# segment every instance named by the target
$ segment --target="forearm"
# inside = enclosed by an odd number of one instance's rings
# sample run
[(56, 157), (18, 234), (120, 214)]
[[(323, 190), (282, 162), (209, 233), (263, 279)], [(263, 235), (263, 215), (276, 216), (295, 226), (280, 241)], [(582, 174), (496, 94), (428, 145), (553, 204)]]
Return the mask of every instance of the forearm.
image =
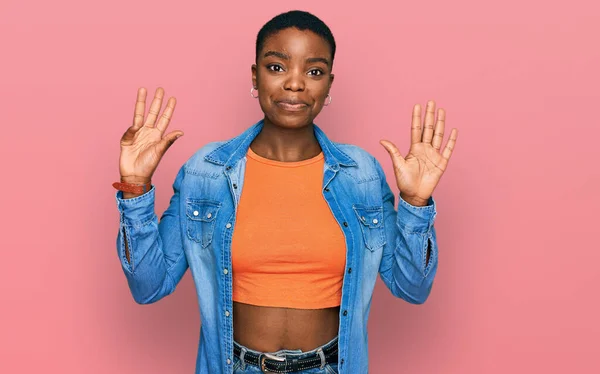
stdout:
[(411, 205), (401, 197), (398, 206), (398, 212), (394, 211), (393, 204), (393, 195), (386, 187), (385, 208), (386, 214), (385, 219), (387, 239), (380, 267), (380, 271), (382, 279), (393, 295), (415, 304), (421, 304), (427, 299), (431, 289), (437, 268), (437, 246), (435, 230), (433, 226), (433, 222), (436, 214), (435, 203), (431, 197), (426, 206), (419, 207)]
[[(124, 240), (125, 254), (126, 258), (129, 263), (131, 263), (129, 247), (128, 246), (128, 241), (126, 237), (126, 233), (123, 231)], [(123, 199), (129, 199), (137, 197), (142, 195), (144, 193), (139, 194), (127, 192), (122, 192)]]
[[(427, 206), (428, 202), (427, 198), (425, 200), (413, 197), (411, 197), (405, 196), (401, 191), (400, 196), (400, 197), (406, 201), (408, 203), (413, 206), (420, 207)], [(426, 259), (426, 263), (429, 263), (431, 254), (431, 244), (428, 244), (427, 248)]]
[[(397, 295), (410, 302), (419, 304), (424, 302), (428, 297), (434, 280), (437, 267), (437, 246), (435, 229), (433, 227), (427, 232), (415, 232), (405, 228), (400, 228), (397, 245), (394, 252), (391, 271), (395, 285)], [(427, 251), (430, 255), (425, 255)]]
[[(128, 242), (126, 236), (126, 234), (123, 230), (124, 239), (125, 255), (128, 262), (131, 263), (129, 247), (128, 246)], [(143, 195), (143, 193), (134, 193), (122, 191), (122, 198), (125, 199), (129, 199), (137, 197)], [(134, 182), (127, 181), (123, 178), (120, 179), (123, 181), (128, 183), (132, 183)]]
[(120, 255), (122, 267), (128, 283), (132, 296), (137, 303), (144, 304), (152, 303), (173, 292), (174, 288), (174, 283), (168, 273), (168, 267), (166, 263), (160, 235), (156, 222), (156, 218), (152, 217), (149, 221), (133, 225), (121, 223), (119, 234), (117, 238), (117, 249)]
[(154, 210), (154, 198), (155, 190), (153, 186), (150, 191), (135, 198), (126, 199), (122, 196), (122, 192), (118, 192), (116, 196), (121, 218), (119, 232), (117, 238), (117, 250), (130, 290), (135, 301), (141, 304), (152, 303), (173, 292), (177, 283), (188, 265), (183, 252), (179, 227), (179, 202), (177, 193), (169, 208), (164, 214), (160, 224)]

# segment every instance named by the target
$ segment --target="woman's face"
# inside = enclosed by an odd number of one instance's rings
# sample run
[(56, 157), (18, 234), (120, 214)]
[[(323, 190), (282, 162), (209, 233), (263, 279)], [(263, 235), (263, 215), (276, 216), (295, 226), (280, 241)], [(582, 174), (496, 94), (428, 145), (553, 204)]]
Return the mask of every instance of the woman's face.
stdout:
[(267, 120), (278, 126), (289, 128), (297, 128), (312, 124), (314, 118), (318, 115), (322, 108), (332, 83), (334, 76), (331, 72), (332, 59), (329, 45), (326, 40), (309, 30), (302, 31), (295, 28), (288, 28), (282, 30), (266, 39), (262, 50), (257, 57), (257, 64), (252, 65), (252, 79), (254, 87), (258, 90), (258, 100)]

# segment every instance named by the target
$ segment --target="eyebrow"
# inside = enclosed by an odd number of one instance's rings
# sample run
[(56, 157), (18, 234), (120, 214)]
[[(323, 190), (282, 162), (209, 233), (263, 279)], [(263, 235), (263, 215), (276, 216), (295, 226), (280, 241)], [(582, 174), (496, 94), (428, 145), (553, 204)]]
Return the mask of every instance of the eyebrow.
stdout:
[[(263, 58), (270, 57), (268, 56), (273, 56), (286, 60), (290, 60), (290, 56), (284, 53), (276, 51), (268, 51), (264, 54)], [(305, 59), (308, 64), (309, 63), (321, 62), (329, 66), (329, 60), (325, 58), (321, 57), (313, 57)]]

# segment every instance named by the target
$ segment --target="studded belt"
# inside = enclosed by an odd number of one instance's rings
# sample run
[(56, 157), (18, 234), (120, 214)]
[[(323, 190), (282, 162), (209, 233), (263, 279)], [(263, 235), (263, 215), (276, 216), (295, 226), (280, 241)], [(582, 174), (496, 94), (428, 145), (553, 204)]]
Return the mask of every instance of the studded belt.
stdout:
[[(264, 372), (285, 373), (294, 372), (319, 367), (323, 364), (324, 365), (322, 357), (323, 355), (325, 364), (333, 363), (337, 363), (338, 359), (338, 346), (337, 342), (325, 348), (320, 352), (315, 352), (310, 356), (299, 359), (294, 357), (294, 355), (282, 356), (278, 356), (268, 353), (262, 353), (258, 354), (248, 351), (245, 352), (243, 359), (245, 363), (259, 367)], [(234, 355), (241, 359), (241, 348), (234, 344)]]

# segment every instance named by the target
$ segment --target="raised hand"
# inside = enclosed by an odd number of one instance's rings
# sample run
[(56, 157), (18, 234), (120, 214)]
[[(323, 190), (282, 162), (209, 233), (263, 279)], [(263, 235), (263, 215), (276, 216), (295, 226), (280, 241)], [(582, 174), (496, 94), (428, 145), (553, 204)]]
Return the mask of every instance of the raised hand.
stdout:
[(446, 169), (457, 139), (458, 130), (453, 128), (445, 147), (440, 154), (440, 150), (444, 136), (445, 118), (445, 111), (440, 108), (437, 115), (437, 122), (435, 122), (435, 101), (428, 101), (423, 129), (421, 118), (421, 107), (417, 103), (413, 108), (411, 131), (411, 145), (407, 155), (403, 158), (397, 147), (391, 141), (381, 139), (380, 143), (387, 150), (391, 157), (398, 188), (403, 199), (412, 205), (425, 206)]
[(163, 155), (178, 137), (183, 135), (182, 131), (176, 130), (164, 135), (174, 111), (176, 102), (174, 97), (169, 98), (167, 105), (160, 117), (158, 117), (161, 109), (164, 91), (160, 86), (156, 91), (147, 116), (144, 119), (146, 97), (147, 93), (146, 89), (142, 87), (138, 90), (132, 126), (127, 129), (120, 141), (121, 150), (119, 164), (121, 181), (129, 183), (145, 183), (149, 182)]

